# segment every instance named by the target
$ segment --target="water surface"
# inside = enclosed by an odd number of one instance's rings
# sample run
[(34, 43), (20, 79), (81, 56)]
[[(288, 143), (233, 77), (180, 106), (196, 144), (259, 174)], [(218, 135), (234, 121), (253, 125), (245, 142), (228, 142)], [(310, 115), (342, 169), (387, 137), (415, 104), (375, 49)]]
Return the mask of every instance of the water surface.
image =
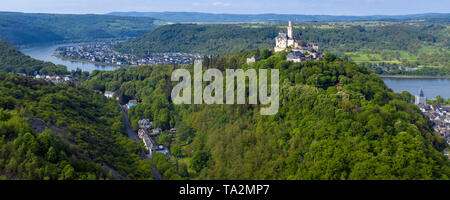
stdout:
[(110, 65), (99, 65), (91, 63), (86, 62), (72, 61), (62, 59), (57, 57), (53, 55), (55, 51), (58, 47), (65, 46), (72, 46), (77, 44), (61, 44), (57, 45), (41, 45), (29, 48), (21, 49), (21, 52), (34, 58), (40, 60), (51, 62), (55, 64), (59, 64), (67, 66), (67, 70), (70, 71), (80, 68), (81, 70), (91, 72), (95, 70), (110, 71), (114, 70), (119, 69), (119, 67)]
[(387, 85), (389, 87), (395, 91), (393, 92), (398, 92), (407, 91), (414, 95), (417, 95), (420, 89), (423, 88), (425, 96), (428, 98), (434, 99), (438, 95), (446, 99), (450, 97), (450, 78), (381, 78)]

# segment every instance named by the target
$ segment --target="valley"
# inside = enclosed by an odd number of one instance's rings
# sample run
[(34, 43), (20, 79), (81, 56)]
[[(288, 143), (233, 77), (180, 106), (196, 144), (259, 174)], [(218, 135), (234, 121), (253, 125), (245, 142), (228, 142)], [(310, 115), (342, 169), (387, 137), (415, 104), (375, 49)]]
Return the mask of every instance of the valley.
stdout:
[[(450, 177), (448, 110), (446, 104), (450, 101), (449, 18), (447, 14), (426, 14), (422, 15), (349, 17), (337, 16), (292, 16), (295, 22), (284, 21), (285, 15), (250, 15), (243, 23), (234, 21), (241, 15), (210, 15), (186, 13), (113, 13), (101, 15), (35, 14), (0, 12), (0, 179), (27, 180), (311, 180), (445, 180)], [(176, 104), (171, 94), (178, 83), (173, 80), (173, 72), (180, 69), (189, 74), (185, 81), (191, 84), (192, 78), (201, 80), (197, 86), (202, 93), (182, 92), (189, 97), (202, 97), (212, 80), (202, 76), (209, 70), (223, 72), (227, 69), (255, 70), (255, 74), (277, 70), (276, 88), (279, 93), (279, 109), (271, 115), (260, 114), (266, 104), (250, 103), (250, 96), (237, 104), (219, 102), (215, 104), (190, 103)], [(203, 67), (199, 69), (194, 66), (194, 61), (202, 61)], [(221, 72), (213, 81), (224, 82)], [(234, 85), (229, 92), (234, 94)]]

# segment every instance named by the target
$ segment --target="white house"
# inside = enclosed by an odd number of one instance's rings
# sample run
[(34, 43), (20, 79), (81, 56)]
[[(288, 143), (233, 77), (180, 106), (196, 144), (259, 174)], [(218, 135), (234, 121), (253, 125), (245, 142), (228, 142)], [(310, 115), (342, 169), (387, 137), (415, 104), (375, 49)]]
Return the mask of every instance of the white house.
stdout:
[(114, 92), (110, 91), (105, 91), (105, 92), (104, 96), (108, 98), (113, 98), (115, 94)]

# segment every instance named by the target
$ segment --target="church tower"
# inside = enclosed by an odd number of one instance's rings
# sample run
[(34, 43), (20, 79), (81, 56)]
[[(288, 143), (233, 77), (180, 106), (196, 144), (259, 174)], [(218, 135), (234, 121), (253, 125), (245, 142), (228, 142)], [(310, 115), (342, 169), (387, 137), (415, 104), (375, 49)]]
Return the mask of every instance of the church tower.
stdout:
[(416, 96), (415, 100), (415, 104), (418, 105), (419, 105), (422, 104), (420, 105), (426, 106), (427, 104), (427, 99), (424, 94), (423, 89), (422, 88), (419, 92), (419, 94), (420, 95)]
[(290, 19), (289, 23), (288, 30), (287, 29), (288, 39), (293, 39), (293, 29), (292, 22)]

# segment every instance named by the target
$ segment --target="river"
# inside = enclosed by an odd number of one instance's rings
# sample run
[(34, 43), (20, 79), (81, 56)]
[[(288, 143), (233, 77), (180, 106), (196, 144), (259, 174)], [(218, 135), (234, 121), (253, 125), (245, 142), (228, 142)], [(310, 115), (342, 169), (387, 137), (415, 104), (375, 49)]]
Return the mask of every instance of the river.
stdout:
[(112, 71), (117, 69), (120, 67), (108, 65), (98, 65), (86, 62), (79, 62), (66, 60), (56, 57), (53, 55), (55, 51), (58, 47), (67, 46), (72, 46), (77, 44), (60, 44), (58, 45), (44, 45), (21, 49), (21, 52), (33, 58), (54, 63), (55, 64), (59, 64), (67, 66), (67, 70), (71, 71), (80, 68), (81, 70), (91, 72), (95, 70)]
[(420, 89), (423, 88), (425, 96), (428, 98), (433, 99), (438, 95), (446, 99), (450, 97), (450, 78), (381, 78), (390, 88), (394, 90), (394, 92), (398, 92), (407, 91), (414, 95), (417, 95)]
[[(422, 87), (425, 94), (428, 98), (434, 98), (438, 95), (440, 95), (444, 98), (450, 98), (450, 79), (446, 78), (437, 79), (433, 78), (382, 78), (385, 83), (392, 89), (396, 92), (408, 91), (415, 96)], [(67, 66), (69, 71), (79, 68), (85, 71), (91, 72), (94, 70), (98, 70), (111, 71), (120, 68), (116, 66), (104, 65), (96, 65), (91, 63), (71, 61), (61, 59), (53, 56), (54, 51), (59, 47), (64, 46), (71, 46), (75, 44), (60, 44), (58, 45), (46, 45), (23, 49), (21, 51), (25, 54), (37, 59), (52, 62), (56, 64), (61, 64)]]

